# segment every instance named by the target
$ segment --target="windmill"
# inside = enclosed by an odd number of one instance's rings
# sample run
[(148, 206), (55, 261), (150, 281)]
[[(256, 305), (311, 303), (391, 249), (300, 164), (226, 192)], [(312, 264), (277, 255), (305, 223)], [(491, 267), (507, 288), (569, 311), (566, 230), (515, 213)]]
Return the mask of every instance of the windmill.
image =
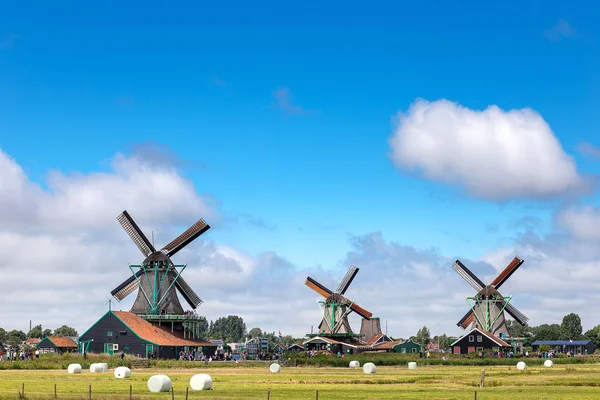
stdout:
[(508, 279), (525, 261), (516, 256), (501, 273), (487, 286), (463, 264), (457, 259), (452, 268), (467, 281), (478, 293), (473, 297), (467, 297), (467, 301), (470, 307), (469, 311), (456, 325), (464, 329), (471, 325), (489, 332), (496, 337), (509, 336), (504, 315), (505, 311), (513, 317), (516, 321), (522, 325), (527, 324), (528, 318), (518, 310), (510, 303), (512, 296), (502, 296), (498, 290)]
[(175, 290), (175, 287), (192, 308), (195, 309), (203, 302), (180, 275), (187, 265), (175, 265), (170, 258), (210, 228), (210, 227), (202, 218), (160, 250), (156, 250), (154, 246), (147, 238), (126, 210), (116, 218), (145, 257), (141, 265), (128, 265), (133, 275), (110, 292), (119, 302), (139, 287), (136, 299), (132, 307), (131, 312), (144, 315), (159, 315), (163, 314), (184, 315), (183, 309)]
[(323, 319), (318, 327), (318, 336), (344, 336), (348, 337), (357, 336), (352, 331), (348, 319), (349, 313), (354, 312), (368, 320), (372, 317), (372, 313), (364, 309), (357, 304), (345, 297), (345, 293), (360, 269), (352, 265), (334, 293), (330, 290), (313, 279), (308, 276), (305, 284), (326, 299), (320, 302), (323, 309), (324, 315)]

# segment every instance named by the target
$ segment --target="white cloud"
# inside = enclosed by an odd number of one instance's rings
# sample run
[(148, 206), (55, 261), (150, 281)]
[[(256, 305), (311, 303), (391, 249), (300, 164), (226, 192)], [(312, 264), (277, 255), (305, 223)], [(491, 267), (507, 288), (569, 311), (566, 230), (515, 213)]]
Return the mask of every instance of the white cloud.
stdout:
[(592, 240), (600, 240), (600, 209), (590, 206), (585, 206), (580, 208), (567, 208), (557, 213), (555, 219), (559, 227), (565, 229), (576, 238)]
[(397, 167), (413, 172), (428, 180), (459, 186), (472, 195), (485, 199), (503, 201), (518, 198), (546, 198), (584, 189), (587, 181), (578, 173), (574, 160), (565, 153), (549, 126), (539, 114), (530, 109), (504, 111), (496, 106), (491, 106), (482, 111), (472, 110), (447, 100), (428, 102), (420, 99), (411, 105), (407, 113), (399, 113), (397, 129), (390, 140), (393, 161)]

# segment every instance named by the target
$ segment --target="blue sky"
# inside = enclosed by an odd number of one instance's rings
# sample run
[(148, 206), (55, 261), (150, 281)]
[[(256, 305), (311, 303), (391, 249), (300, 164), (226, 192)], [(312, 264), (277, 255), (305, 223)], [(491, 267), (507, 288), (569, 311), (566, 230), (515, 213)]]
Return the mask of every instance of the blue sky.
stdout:
[[(523, 217), (537, 217), (543, 222), (534, 229), (541, 234), (551, 231), (553, 214), (563, 203), (562, 199), (495, 202), (469, 195), (450, 185), (417, 177), (393, 165), (389, 140), (394, 132), (396, 113), (405, 112), (416, 99), (447, 99), (478, 111), (495, 104), (502, 109), (531, 108), (540, 113), (583, 174), (598, 174), (598, 162), (576, 150), (582, 141), (598, 145), (600, 64), (598, 19), (600, 6), (592, 2), (526, 2), (508, 1), (492, 5), (476, 1), (444, 2), (328, 2), (327, 6), (314, 2), (225, 2), (201, 6), (195, 1), (168, 6), (163, 2), (131, 2), (126, 3), (36, 2), (3, 4), (0, 17), (0, 148), (20, 164), (32, 180), (43, 184), (49, 170), (80, 174), (107, 170), (114, 153), (128, 153), (142, 142), (163, 146), (189, 165), (183, 171), (199, 191), (215, 197), (224, 218), (246, 217), (241, 224), (221, 223), (210, 237), (251, 253), (273, 250), (298, 266), (330, 268), (343, 260), (353, 237), (381, 231), (386, 239), (421, 249), (434, 248), (446, 256), (475, 258), (512, 242)], [(593, 202), (598, 198), (593, 193), (576, 201)]]

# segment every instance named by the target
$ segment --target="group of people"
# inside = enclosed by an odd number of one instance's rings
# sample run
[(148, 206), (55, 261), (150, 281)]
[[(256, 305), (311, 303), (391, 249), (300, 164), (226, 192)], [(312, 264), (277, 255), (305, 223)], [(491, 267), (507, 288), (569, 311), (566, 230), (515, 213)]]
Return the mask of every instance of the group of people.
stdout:
[(39, 358), (40, 351), (36, 349), (35, 351), (31, 350), (27, 351), (22, 351), (18, 352), (18, 354), (16, 350), (9, 350), (5, 353), (0, 350), (0, 361), (6, 360), (7, 361), (16, 361), (21, 360), (19, 361), (32, 360), (35, 356), (35, 358)]

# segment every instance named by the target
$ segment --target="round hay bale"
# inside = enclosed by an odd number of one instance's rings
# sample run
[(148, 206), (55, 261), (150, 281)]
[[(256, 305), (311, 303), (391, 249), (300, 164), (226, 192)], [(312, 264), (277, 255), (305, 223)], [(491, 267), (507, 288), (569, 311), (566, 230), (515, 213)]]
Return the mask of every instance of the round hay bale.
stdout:
[(190, 386), (192, 390), (210, 390), (212, 387), (212, 379), (210, 375), (206, 374), (195, 374), (190, 380)]
[(168, 376), (164, 375), (155, 375), (150, 377), (147, 383), (149, 391), (153, 393), (166, 392), (170, 391), (172, 386), (171, 380)]
[(271, 364), (269, 368), (271, 373), (279, 373), (281, 368), (282, 367), (279, 364), (275, 363), (272, 364)]
[(82, 366), (79, 364), (69, 364), (67, 370), (69, 374), (72, 374), (81, 373), (82, 370)]
[(119, 379), (128, 378), (131, 376), (131, 371), (128, 367), (120, 366), (122, 367), (117, 367), (114, 371), (114, 376)]
[(526, 367), (526, 363), (522, 361), (518, 362), (516, 366), (518, 370), (524, 370)]
[(375, 374), (376, 372), (376, 367), (374, 363), (368, 362), (369, 363), (365, 363), (363, 367), (363, 372), (366, 374)]
[(545, 360), (544, 365), (545, 367), (549, 367), (548, 368), (553, 366), (553, 361), (548, 359), (549, 360)]
[(408, 369), (411, 370), (416, 370), (417, 368), (417, 363), (415, 362), (409, 362), (408, 365)]
[(94, 363), (90, 365), (90, 372), (95, 373), (100, 373), (107, 372), (108, 370), (108, 364), (106, 363)]
[(360, 362), (355, 360), (354, 361), (350, 361), (349, 366), (351, 368), (357, 369), (360, 368)]

